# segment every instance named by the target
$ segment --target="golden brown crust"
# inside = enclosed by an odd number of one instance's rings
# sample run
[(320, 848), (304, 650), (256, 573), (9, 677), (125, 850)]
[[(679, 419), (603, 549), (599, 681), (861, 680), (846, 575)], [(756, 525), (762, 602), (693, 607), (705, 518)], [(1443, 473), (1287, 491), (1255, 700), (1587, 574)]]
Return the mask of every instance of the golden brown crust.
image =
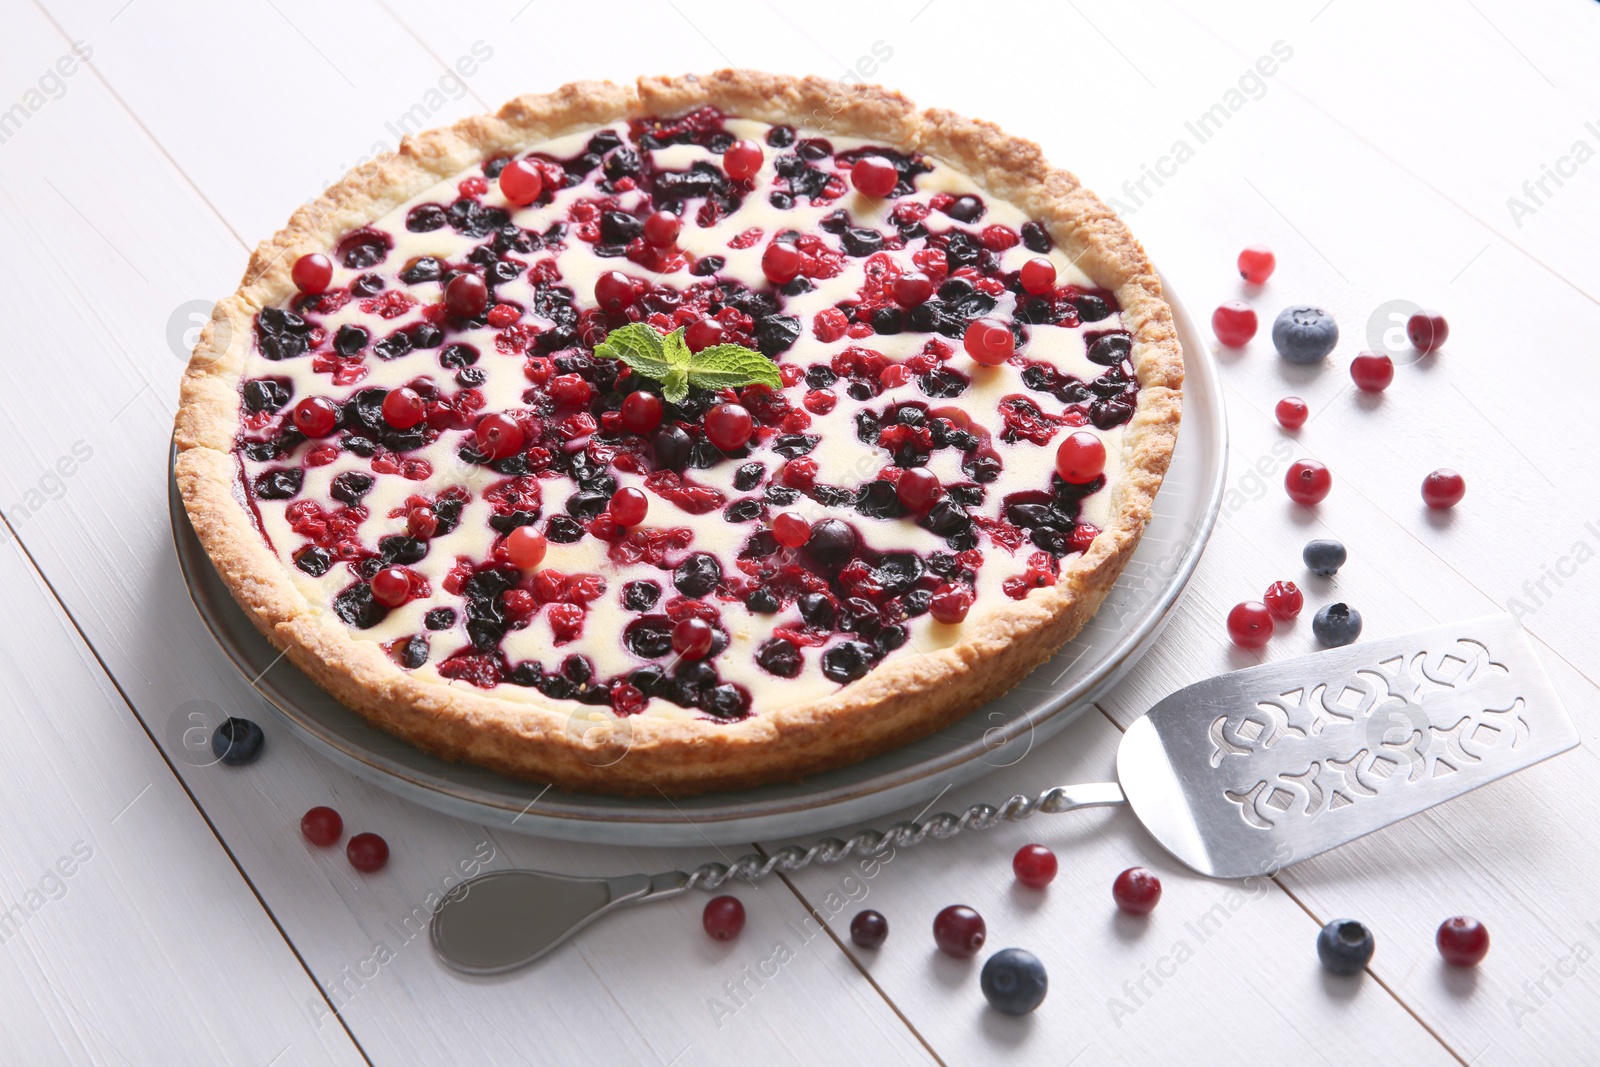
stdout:
[[(897, 92), (820, 80), (726, 70), (707, 75), (642, 78), (634, 88), (599, 82), (572, 83), (552, 93), (517, 97), (498, 111), (405, 139), (396, 153), (358, 168), (292, 217), (287, 227), (255, 250), (238, 292), (218, 304), (185, 374), (175, 432), (178, 482), (192, 523), (226, 583), (260, 630), (300, 668), (368, 721), (436, 754), (565, 788), (623, 794), (686, 794), (794, 779), (878, 754), (940, 729), (1009, 689), (1078, 632), (1103, 601), (1138, 542), (1171, 457), (1180, 419), (1183, 364), (1171, 312), (1144, 251), (1116, 216), (1068, 172), (1049, 167), (1038, 147), (986, 123), (937, 110), (919, 112)], [(589, 708), (568, 711), (412, 676), (301, 593), (254, 525), (239, 493), (233, 445), (239, 417), (239, 383), (256, 310), (292, 296), (291, 264), (300, 253), (325, 249), (344, 233), (373, 220), (435, 183), (488, 156), (634, 114), (676, 114), (707, 103), (745, 117), (874, 138), (939, 157), (1048, 226), (1053, 237), (1091, 278), (1114, 291), (1135, 341), (1132, 358), (1142, 390), (1126, 438), (1132, 456), (1112, 500), (1115, 519), (1057, 581), (986, 618), (948, 649), (887, 663), (827, 698), (730, 724), (641, 717), (600, 721)]]

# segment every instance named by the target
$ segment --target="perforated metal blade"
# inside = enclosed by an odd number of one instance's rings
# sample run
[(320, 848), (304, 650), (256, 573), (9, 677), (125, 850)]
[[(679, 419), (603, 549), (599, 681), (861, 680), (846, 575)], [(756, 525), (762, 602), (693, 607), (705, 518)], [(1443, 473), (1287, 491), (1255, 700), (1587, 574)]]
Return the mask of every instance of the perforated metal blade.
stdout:
[(1304, 860), (1577, 746), (1579, 738), (1524, 632), (1509, 615), (1500, 615), (1251, 668), (1196, 683), (1163, 699), (1128, 729), (1118, 751), (1118, 775), (1126, 797), (1149, 832), (1181, 861), (1207, 876), (1230, 878), (1262, 874)]

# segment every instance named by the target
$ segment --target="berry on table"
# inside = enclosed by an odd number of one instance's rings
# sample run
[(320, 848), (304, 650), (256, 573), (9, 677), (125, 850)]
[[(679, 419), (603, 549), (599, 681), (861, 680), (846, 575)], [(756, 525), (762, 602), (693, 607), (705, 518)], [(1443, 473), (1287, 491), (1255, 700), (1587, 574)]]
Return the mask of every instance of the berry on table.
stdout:
[(856, 189), (865, 196), (881, 199), (890, 195), (898, 183), (900, 175), (892, 163), (875, 156), (864, 156), (855, 162), (851, 169), (851, 180)]
[(752, 180), (759, 172), (764, 160), (764, 153), (759, 144), (752, 140), (744, 139), (734, 143), (723, 153), (723, 162), (724, 168), (729, 177), (736, 180)]
[(1044, 965), (1035, 955), (1020, 948), (1007, 948), (991, 956), (982, 969), (980, 976), (980, 989), (991, 1007), (1002, 1014), (1017, 1016), (1029, 1014), (1041, 1004), (1047, 994), (1048, 980)]
[(1118, 875), (1113, 885), (1113, 897), (1118, 909), (1130, 914), (1141, 915), (1149, 914), (1159, 902), (1161, 895), (1161, 884), (1158, 876), (1147, 868), (1134, 867), (1125, 870)]
[(229, 717), (216, 727), (211, 738), (212, 754), (226, 765), (235, 766), (248, 764), (257, 759), (264, 745), (264, 733), (256, 722), (240, 717)]
[(1449, 332), (1448, 323), (1438, 311), (1424, 310), (1411, 315), (1407, 324), (1408, 337), (1415, 348), (1424, 353), (1435, 351), (1446, 342)]
[(1031, 888), (1042, 888), (1048, 885), (1058, 874), (1058, 860), (1054, 852), (1041, 844), (1029, 844), (1022, 847), (1015, 853), (1012, 864), (1014, 873), (1018, 881)]
[(1313, 618), (1312, 630), (1316, 640), (1325, 647), (1340, 647), (1353, 643), (1360, 635), (1362, 628), (1362, 618), (1358, 612), (1344, 603), (1336, 603), (1320, 608)]
[(337, 424), (339, 413), (337, 406), (330, 400), (324, 397), (314, 396), (305, 398), (298, 402), (293, 410), (292, 419), (297, 429), (308, 438), (318, 438), (327, 436), (333, 432)]
[(1249, 304), (1240, 300), (1229, 300), (1218, 306), (1212, 316), (1213, 331), (1220, 342), (1229, 347), (1242, 347), (1254, 337), (1258, 327), (1257, 314)]
[(753, 419), (749, 411), (740, 404), (724, 403), (714, 407), (705, 415), (704, 428), (706, 437), (714, 447), (725, 452), (733, 451), (743, 448), (753, 435), (754, 429)]
[(726, 941), (737, 937), (744, 927), (746, 915), (743, 905), (737, 898), (730, 895), (720, 895), (707, 902), (702, 914), (702, 925), (708, 935), (717, 940)]
[(648, 510), (648, 499), (643, 491), (632, 487), (624, 487), (614, 493), (608, 505), (608, 513), (618, 526), (625, 527), (637, 526), (644, 521)]
[(1329, 539), (1315, 539), (1305, 544), (1302, 555), (1305, 565), (1317, 575), (1323, 577), (1329, 577), (1335, 574), (1347, 560), (1347, 550), (1340, 541)]
[(1273, 635), (1274, 630), (1273, 615), (1265, 604), (1255, 601), (1245, 601), (1235, 606), (1230, 612), (1227, 619), (1227, 627), (1231, 640), (1242, 648), (1257, 649), (1265, 646)]
[(1262, 285), (1269, 279), (1275, 268), (1276, 262), (1273, 252), (1264, 245), (1253, 245), (1245, 248), (1238, 256), (1237, 266), (1241, 276), (1246, 282), (1256, 285)]
[(505, 544), (506, 553), (512, 564), (522, 570), (532, 570), (538, 567), (546, 555), (548, 544), (546, 537), (529, 526), (521, 526), (513, 529), (507, 536)]
[(1057, 268), (1048, 258), (1038, 257), (1027, 261), (1019, 271), (1019, 282), (1025, 291), (1034, 295), (1044, 295), (1053, 292), (1057, 278)]
[(663, 416), (663, 405), (660, 397), (653, 393), (641, 390), (629, 394), (623, 399), (620, 409), (620, 417), (623, 428), (636, 434), (647, 434), (655, 430), (661, 423)]
[(1264, 596), (1264, 602), (1269, 612), (1279, 621), (1289, 622), (1298, 617), (1304, 605), (1304, 595), (1292, 581), (1278, 581), (1269, 586)]
[(1319, 308), (1301, 305), (1285, 308), (1278, 316), (1273, 325), (1272, 338), (1275, 346), (1282, 357), (1292, 363), (1309, 364), (1318, 362), (1330, 354), (1338, 342), (1339, 332), (1336, 322), (1330, 314)]
[(1286, 475), (1285, 487), (1290, 499), (1299, 504), (1309, 506), (1317, 504), (1327, 497), (1332, 485), (1331, 475), (1323, 464), (1309, 459), (1301, 459), (1292, 464)]
[(1441, 922), (1436, 935), (1436, 945), (1443, 959), (1452, 966), (1463, 967), (1475, 966), (1485, 958), (1489, 949), (1490, 941), (1488, 931), (1478, 919), (1467, 916), (1456, 916)]
[(1074, 485), (1083, 485), (1092, 482), (1103, 473), (1106, 460), (1106, 451), (1103, 443), (1097, 435), (1084, 429), (1068, 435), (1058, 447), (1055, 462), (1056, 471), (1064, 481)]
[(473, 273), (461, 273), (452, 278), (444, 288), (444, 303), (451, 313), (464, 318), (471, 318), (483, 313), (488, 304), (488, 288), (483, 278)]
[(313, 844), (322, 847), (328, 847), (335, 843), (342, 834), (343, 828), (342, 818), (336, 810), (326, 806), (317, 806), (308, 810), (303, 816), (300, 824), (303, 836)]
[(986, 924), (977, 911), (965, 905), (951, 905), (941, 910), (934, 919), (933, 932), (937, 947), (947, 955), (960, 959), (970, 958), (981, 949), (986, 939)]
[(354, 868), (365, 873), (376, 872), (385, 866), (389, 857), (389, 848), (385, 840), (379, 835), (368, 831), (353, 836), (346, 845), (347, 859)]
[(979, 318), (973, 320), (966, 328), (963, 338), (963, 344), (966, 351), (975, 361), (986, 366), (998, 366), (1005, 363), (1014, 353), (1015, 339), (1009, 328), (1002, 322), (993, 318)]
[(1392, 359), (1383, 353), (1362, 352), (1353, 359), (1350, 368), (1351, 377), (1360, 390), (1367, 392), (1381, 392), (1392, 383), (1394, 376), (1394, 367)]
[(332, 277), (333, 267), (329, 257), (320, 253), (308, 253), (297, 258), (291, 270), (293, 282), (299, 291), (311, 294), (323, 293), (329, 287)]
[(884, 943), (888, 934), (888, 924), (886, 918), (875, 910), (868, 909), (860, 912), (852, 919), (849, 930), (851, 939), (856, 946), (866, 949), (877, 949)]
[(491, 413), (478, 420), (474, 428), (475, 445), (478, 451), (491, 460), (504, 459), (521, 451), (525, 442), (525, 434), (520, 424), (506, 414)]
[(1425, 477), (1421, 490), (1423, 499), (1429, 508), (1440, 510), (1451, 508), (1463, 499), (1466, 489), (1464, 478), (1457, 472), (1448, 468), (1439, 468)]
[(498, 179), (500, 191), (507, 201), (518, 206), (525, 206), (531, 204), (540, 197), (543, 191), (543, 180), (541, 172), (535, 163), (528, 160), (516, 159), (506, 164), (500, 172)]
[(1348, 976), (1361, 972), (1371, 960), (1375, 947), (1375, 940), (1370, 930), (1362, 923), (1349, 919), (1336, 919), (1324, 926), (1317, 937), (1317, 951), (1323, 967), (1332, 974)]
[(1305, 401), (1297, 397), (1285, 397), (1278, 402), (1275, 409), (1275, 416), (1280, 425), (1287, 430), (1296, 431), (1303, 427), (1309, 416), (1309, 408)]

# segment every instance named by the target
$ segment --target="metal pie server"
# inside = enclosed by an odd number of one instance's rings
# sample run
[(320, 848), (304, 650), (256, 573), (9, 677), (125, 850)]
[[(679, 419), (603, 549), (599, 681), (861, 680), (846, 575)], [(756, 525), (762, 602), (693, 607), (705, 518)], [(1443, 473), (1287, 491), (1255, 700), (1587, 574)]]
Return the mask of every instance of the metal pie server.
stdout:
[(617, 908), (723, 884), (886, 851), (1030, 816), (1127, 802), (1151, 835), (1180, 861), (1203, 875), (1224, 879), (1266, 874), (1338, 846), (1576, 746), (1580, 740), (1527, 637), (1510, 616), (1500, 615), (1253, 667), (1195, 683), (1163, 699), (1126, 730), (1116, 756), (1119, 782), (1054, 788), (1035, 798), (1014, 796), (998, 807), (983, 805), (851, 836), (740, 857), (731, 866), (711, 862), (692, 871), (593, 879), (520, 869), (485, 873), (458, 885), (437, 907), (431, 925), (432, 946), (445, 963), (465, 973), (506, 972), (544, 956), (590, 922)]

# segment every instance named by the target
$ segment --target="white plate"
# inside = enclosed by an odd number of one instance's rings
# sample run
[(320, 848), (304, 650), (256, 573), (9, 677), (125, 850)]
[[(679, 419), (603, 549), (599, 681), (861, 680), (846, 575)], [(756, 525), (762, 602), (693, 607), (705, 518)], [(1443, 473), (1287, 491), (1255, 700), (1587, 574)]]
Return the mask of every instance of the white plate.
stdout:
[[(1192, 319), (1168, 289), (1187, 366), (1183, 421), (1174, 457), (1141, 543), (1098, 613), (1075, 639), (1010, 692), (938, 733), (891, 753), (799, 782), (691, 798), (616, 798), (565, 793), (432, 756), (367, 725), (279, 655), (239, 609), (191, 529), (174, 481), (169, 501), (178, 556), (191, 598), (224, 652), (253, 683), (285, 726), (316, 751), (368, 781), (432, 809), (476, 822), (552, 838), (627, 845), (684, 846), (805, 836), (867, 821), (901, 808), (928, 802), (943, 789), (1016, 764), (1038, 743), (1066, 725), (1119, 680), (1154, 642), (1187, 583), (1218, 515), (1225, 474), (1226, 426), (1220, 387), (1208, 345)], [(1000, 775), (995, 800), (1007, 794)]]

